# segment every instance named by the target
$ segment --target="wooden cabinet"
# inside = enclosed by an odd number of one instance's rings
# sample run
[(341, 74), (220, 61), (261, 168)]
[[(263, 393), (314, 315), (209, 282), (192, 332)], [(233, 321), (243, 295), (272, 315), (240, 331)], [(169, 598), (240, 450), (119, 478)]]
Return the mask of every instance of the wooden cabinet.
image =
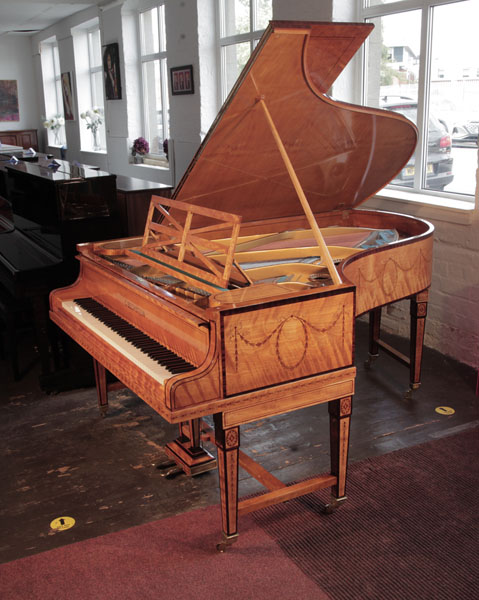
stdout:
[(117, 193), (117, 200), (124, 230), (128, 236), (134, 236), (143, 235), (147, 218), (151, 197), (153, 195), (170, 198), (174, 187), (168, 185), (139, 179), (121, 175), (117, 175), (116, 181)]
[(37, 129), (30, 129), (28, 130), (22, 130), (0, 131), (0, 143), (5, 144), (19, 146), (27, 149), (31, 147), (38, 152), (38, 144)]

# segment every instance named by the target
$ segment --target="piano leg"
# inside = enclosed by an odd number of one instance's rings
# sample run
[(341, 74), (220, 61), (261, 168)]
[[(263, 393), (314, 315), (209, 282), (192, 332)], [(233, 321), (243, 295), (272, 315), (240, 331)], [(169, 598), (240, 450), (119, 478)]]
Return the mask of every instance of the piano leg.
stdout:
[[(165, 446), (165, 451), (168, 456), (173, 462), (162, 466), (162, 469), (167, 469), (164, 474), (167, 477), (171, 477), (183, 471), (190, 476), (194, 476), (204, 472), (216, 469), (217, 463), (215, 458), (206, 450), (201, 445), (201, 431), (202, 419), (193, 419), (179, 424), (179, 437)], [(169, 467), (176, 465), (173, 469)]]
[(365, 363), (367, 369), (371, 368), (372, 363), (376, 360), (379, 354), (379, 348), (409, 368), (410, 375), (409, 380), (409, 388), (405, 394), (406, 399), (412, 398), (412, 392), (420, 387), (421, 368), (424, 338), (428, 299), (428, 290), (425, 290), (410, 297), (410, 350), (409, 357), (403, 354), (385, 342), (380, 339), (381, 313), (381, 307), (372, 309), (369, 314), (369, 356)]
[(215, 428), (215, 442), (217, 447), (218, 457), (218, 466), (221, 502), (222, 526), (222, 540), (217, 546), (217, 551), (224, 552), (228, 546), (235, 542), (238, 536), (238, 477), (239, 455), (240, 434), (238, 425), (224, 430), (222, 419), (222, 413), (214, 414)]
[(350, 427), (350, 423), (352, 408), (352, 397), (346, 397), (341, 399), (329, 402), (328, 408), (330, 419), (330, 434), (331, 474), (337, 477), (337, 484), (332, 487), (331, 494), (331, 503), (327, 505), (324, 509), (326, 513), (331, 513), (341, 505), (346, 499), (345, 493), (348, 457)]
[(411, 397), (412, 391), (418, 389), (420, 385), (421, 368), (424, 338), (428, 299), (428, 290), (425, 290), (411, 297), (410, 308), (410, 387), (405, 396)]
[(374, 309), (369, 312), (369, 347), (368, 358), (365, 363), (365, 367), (369, 369), (374, 361), (378, 358), (379, 352), (379, 345), (381, 318), (381, 311), (383, 310), (379, 307)]
[(49, 323), (47, 303), (47, 295), (43, 294), (32, 296), (31, 301), (34, 323), (36, 336), (41, 364), (41, 375), (45, 376), (49, 374), (51, 370), (50, 365), (50, 342), (48, 333)]
[(94, 372), (97, 392), (98, 404), (101, 416), (104, 417), (108, 410), (108, 390), (107, 381), (106, 370), (97, 360), (93, 359)]

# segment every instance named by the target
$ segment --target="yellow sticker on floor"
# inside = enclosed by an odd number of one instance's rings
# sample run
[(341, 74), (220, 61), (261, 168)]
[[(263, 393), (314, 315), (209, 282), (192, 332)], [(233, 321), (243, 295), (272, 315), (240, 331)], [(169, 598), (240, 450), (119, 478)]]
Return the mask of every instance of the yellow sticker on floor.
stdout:
[(71, 517), (65, 516), (55, 518), (50, 524), (51, 529), (59, 531), (63, 531), (73, 527), (75, 523), (75, 519)]
[(447, 415), (451, 415), (455, 413), (455, 411), (453, 408), (445, 406), (440, 406), (435, 409), (436, 412), (440, 414)]

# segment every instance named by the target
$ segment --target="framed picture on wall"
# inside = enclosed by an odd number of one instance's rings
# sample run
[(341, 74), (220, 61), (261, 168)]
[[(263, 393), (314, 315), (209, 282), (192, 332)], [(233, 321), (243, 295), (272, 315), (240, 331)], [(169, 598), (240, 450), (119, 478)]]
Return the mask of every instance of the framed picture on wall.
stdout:
[(75, 121), (73, 96), (71, 80), (71, 73), (67, 72), (61, 74), (61, 82), (62, 92), (64, 111), (64, 116), (65, 120), (71, 121)]
[(19, 114), (18, 93), (17, 80), (0, 80), (0, 121), (6, 122), (19, 121)]
[(188, 66), (175, 67), (170, 69), (171, 85), (171, 89), (172, 95), (193, 94), (194, 92), (193, 69), (193, 65), (186, 65)]
[(105, 88), (105, 96), (107, 100), (117, 100), (122, 99), (119, 55), (119, 47), (118, 43), (112, 43), (107, 45), (103, 46), (103, 64)]

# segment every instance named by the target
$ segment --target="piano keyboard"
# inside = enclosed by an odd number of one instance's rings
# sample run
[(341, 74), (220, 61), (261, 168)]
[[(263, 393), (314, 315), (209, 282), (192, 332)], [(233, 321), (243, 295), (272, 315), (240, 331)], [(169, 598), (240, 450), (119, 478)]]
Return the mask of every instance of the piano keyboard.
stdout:
[(152, 377), (161, 383), (174, 375), (195, 369), (195, 367), (139, 330), (92, 298), (83, 298), (61, 303), (63, 309), (70, 313), (86, 327), (98, 335), (126, 357), (144, 370)]

